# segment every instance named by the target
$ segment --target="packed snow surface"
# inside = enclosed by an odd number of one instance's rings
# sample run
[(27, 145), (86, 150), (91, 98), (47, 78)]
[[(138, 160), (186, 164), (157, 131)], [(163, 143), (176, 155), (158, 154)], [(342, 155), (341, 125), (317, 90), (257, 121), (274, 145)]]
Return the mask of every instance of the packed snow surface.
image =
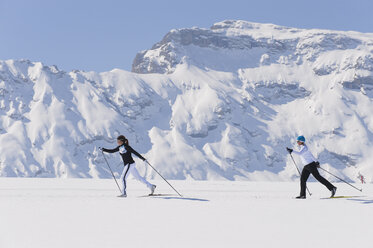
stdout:
[[(56, 66), (48, 66), (26, 60), (14, 60), (0, 61), (0, 176), (9, 177), (19, 176), (34, 177), (80, 177), (109, 178), (110, 174), (97, 147), (115, 147), (115, 136), (122, 133), (128, 137), (132, 146), (146, 157), (168, 179), (220, 180), (276, 180), (289, 181), (297, 179), (297, 172), (284, 147), (294, 145), (295, 137), (301, 134), (306, 136), (309, 147), (325, 168), (350, 181), (358, 181), (359, 175), (364, 175), (367, 182), (373, 182), (373, 34), (324, 30), (308, 30), (239, 21), (224, 21), (213, 25), (210, 29), (194, 28), (172, 30), (151, 49), (139, 53), (134, 60), (132, 72), (117, 69), (107, 72), (60, 71)], [(116, 155), (108, 158), (115, 170), (119, 171), (120, 157)], [(141, 172), (151, 178), (155, 176), (154, 172), (143, 166)]]
[(163, 181), (154, 181), (158, 185), (157, 192), (168, 195), (156, 197), (141, 197), (148, 193), (144, 186), (135, 182), (129, 181), (128, 198), (117, 198), (118, 192), (113, 180), (101, 179), (42, 179), (28, 178), (24, 179), (0, 178), (0, 247), (13, 248), (25, 247), (30, 248), (64, 248), (71, 247), (108, 248), (127, 247), (136, 248), (151, 247), (155, 248), (174, 247), (217, 247), (295, 248), (336, 247), (340, 248), (357, 247), (370, 247), (372, 240), (371, 230), (373, 210), (372, 184), (364, 185), (363, 194), (344, 184), (337, 183), (338, 190), (337, 194), (357, 197), (342, 199), (319, 199), (330, 196), (328, 190), (320, 184), (310, 182), (309, 187), (313, 195), (304, 201), (291, 198), (297, 195), (299, 188), (298, 182), (258, 182), (170, 181), (185, 197), (178, 198)]

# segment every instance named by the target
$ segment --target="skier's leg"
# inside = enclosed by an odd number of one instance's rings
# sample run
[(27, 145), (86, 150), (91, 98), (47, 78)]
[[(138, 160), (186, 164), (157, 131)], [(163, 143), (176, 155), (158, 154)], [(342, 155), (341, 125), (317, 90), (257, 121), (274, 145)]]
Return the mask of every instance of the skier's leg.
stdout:
[(130, 171), (134, 178), (139, 181), (146, 185), (147, 187), (151, 189), (153, 185), (146, 180), (145, 177), (143, 177), (141, 176), (136, 168), (135, 163), (131, 164), (131, 166)]
[(125, 164), (123, 171), (121, 175), (120, 180), (122, 183), (123, 194), (124, 193), (126, 193), (126, 182), (129, 172), (128, 174), (130, 167), (130, 166), (128, 163), (126, 166)]
[(330, 191), (334, 189), (336, 187), (330, 183), (330, 182), (320, 175), (316, 165), (315, 163), (310, 169), (310, 170), (312, 174), (315, 178), (316, 179), (330, 190)]
[(306, 183), (309, 177), (310, 173), (310, 171), (309, 171), (307, 166), (305, 166), (302, 171), (300, 180), (301, 182), (301, 189), (300, 196), (306, 196)]

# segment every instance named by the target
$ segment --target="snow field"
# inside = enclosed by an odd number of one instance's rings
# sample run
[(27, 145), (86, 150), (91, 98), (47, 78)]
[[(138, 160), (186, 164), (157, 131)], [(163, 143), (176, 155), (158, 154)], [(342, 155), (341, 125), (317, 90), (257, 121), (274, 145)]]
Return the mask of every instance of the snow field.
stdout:
[(141, 197), (148, 193), (146, 188), (134, 181), (129, 181), (128, 198), (117, 198), (118, 192), (113, 180), (99, 179), (26, 179), (0, 178), (0, 247), (12, 248), (25, 247), (31, 248), (56, 247), (101, 247), (246, 247), (339, 247), (368, 247), (371, 243), (371, 226), (372, 220), (373, 188), (372, 184), (364, 185), (364, 192), (360, 193), (344, 184), (337, 183), (338, 195), (360, 196), (348, 199), (319, 199), (330, 195), (322, 185), (313, 182), (308, 184), (313, 195), (305, 200), (292, 199), (299, 191), (298, 182), (239, 182), (217, 181), (170, 181), (186, 198), (174, 197), (172, 191), (163, 181), (154, 181), (158, 185), (157, 192), (167, 195), (156, 197)]

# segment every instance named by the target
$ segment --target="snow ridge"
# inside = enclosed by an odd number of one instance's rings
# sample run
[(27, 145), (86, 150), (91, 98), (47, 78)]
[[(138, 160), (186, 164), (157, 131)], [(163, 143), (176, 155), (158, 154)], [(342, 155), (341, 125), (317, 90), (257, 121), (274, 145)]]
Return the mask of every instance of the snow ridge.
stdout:
[[(373, 89), (373, 34), (320, 30), (307, 30), (230, 20), (214, 24), (210, 29), (195, 28), (172, 30), (150, 50), (140, 52), (134, 60), (132, 72), (117, 69), (102, 73), (77, 71), (67, 72), (61, 71), (55, 66), (48, 66), (26, 60), (0, 61), (0, 176), (57, 177), (110, 177), (102, 157), (98, 151), (97, 146), (113, 147), (116, 135), (121, 133), (127, 135), (132, 146), (147, 157), (168, 179), (214, 180), (218, 179), (239, 180), (293, 180), (298, 174), (286, 154), (285, 146), (290, 146), (299, 133), (309, 138), (309, 146), (325, 168), (338, 175), (356, 182), (358, 174), (363, 174), (367, 181), (373, 181), (373, 170), (370, 163), (373, 158), (373, 113), (372, 109)], [(110, 156), (110, 162), (116, 167), (120, 162), (119, 156)], [(149, 177), (155, 177), (154, 173), (143, 166), (138, 167)]]

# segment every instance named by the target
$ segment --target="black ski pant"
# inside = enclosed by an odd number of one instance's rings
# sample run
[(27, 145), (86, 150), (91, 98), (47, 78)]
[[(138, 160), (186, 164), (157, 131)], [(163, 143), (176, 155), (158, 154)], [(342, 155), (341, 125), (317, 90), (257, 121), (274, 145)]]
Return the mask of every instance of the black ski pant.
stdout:
[(334, 187), (332, 184), (319, 174), (317, 167), (317, 164), (314, 162), (310, 163), (305, 166), (304, 167), (301, 174), (301, 190), (300, 195), (302, 196), (306, 196), (306, 183), (308, 179), (310, 174), (312, 174), (317, 180), (328, 188), (328, 190), (332, 190)]

